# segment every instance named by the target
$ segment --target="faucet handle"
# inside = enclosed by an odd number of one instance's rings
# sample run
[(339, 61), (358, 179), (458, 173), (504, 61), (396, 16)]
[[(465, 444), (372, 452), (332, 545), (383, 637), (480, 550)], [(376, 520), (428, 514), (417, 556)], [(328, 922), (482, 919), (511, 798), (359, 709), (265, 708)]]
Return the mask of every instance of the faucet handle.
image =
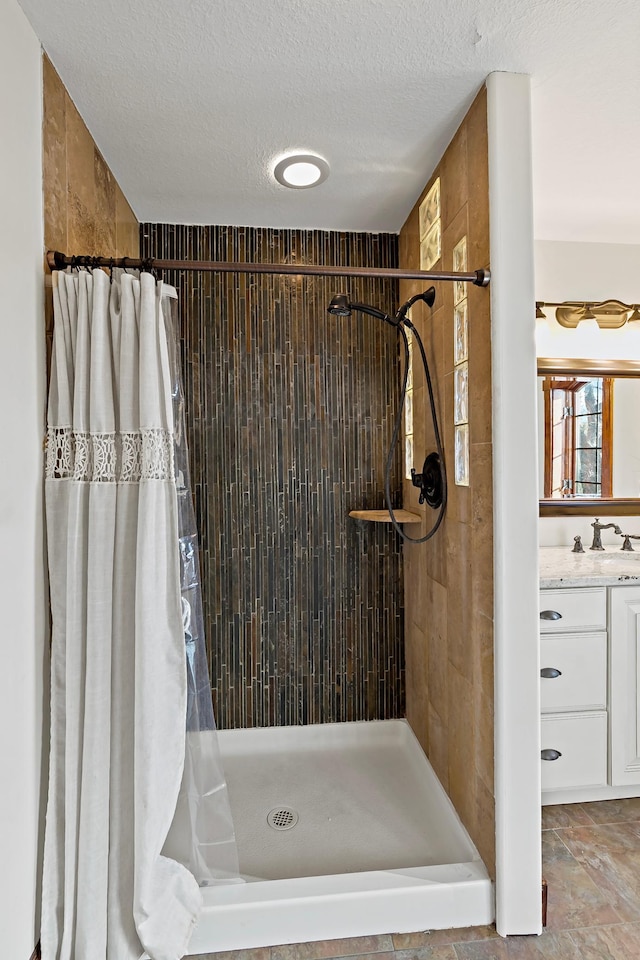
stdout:
[(623, 545), (621, 549), (625, 551), (633, 551), (634, 549), (629, 541), (632, 539), (640, 539), (640, 535), (630, 535), (621, 533), (620, 535), (623, 537)]
[(576, 536), (574, 536), (574, 546), (571, 552), (578, 553), (585, 553), (582, 543), (580, 534)]

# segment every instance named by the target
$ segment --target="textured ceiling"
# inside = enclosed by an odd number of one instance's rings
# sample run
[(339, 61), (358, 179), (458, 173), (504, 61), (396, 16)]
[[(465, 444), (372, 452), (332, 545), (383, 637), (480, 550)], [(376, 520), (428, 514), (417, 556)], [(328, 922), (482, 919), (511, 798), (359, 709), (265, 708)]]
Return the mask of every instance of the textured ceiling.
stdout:
[[(640, 2), (633, 0), (265, 0), (60, 0), (19, 0), (140, 220), (397, 232), (487, 74), (497, 70), (529, 73), (532, 78), (534, 151), (535, 233), (540, 238), (640, 244)], [(320, 153), (332, 167), (328, 180), (314, 190), (288, 190), (271, 179), (272, 165), (283, 153), (295, 150)]]

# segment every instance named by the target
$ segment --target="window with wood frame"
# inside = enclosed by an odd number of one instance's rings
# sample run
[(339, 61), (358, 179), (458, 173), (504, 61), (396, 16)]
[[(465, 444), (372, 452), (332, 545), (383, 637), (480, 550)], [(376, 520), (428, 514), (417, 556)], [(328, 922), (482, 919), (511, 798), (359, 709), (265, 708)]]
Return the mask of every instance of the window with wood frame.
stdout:
[(545, 376), (543, 381), (545, 424), (544, 498), (583, 497), (597, 497), (608, 498), (612, 496), (612, 451), (613, 377)]

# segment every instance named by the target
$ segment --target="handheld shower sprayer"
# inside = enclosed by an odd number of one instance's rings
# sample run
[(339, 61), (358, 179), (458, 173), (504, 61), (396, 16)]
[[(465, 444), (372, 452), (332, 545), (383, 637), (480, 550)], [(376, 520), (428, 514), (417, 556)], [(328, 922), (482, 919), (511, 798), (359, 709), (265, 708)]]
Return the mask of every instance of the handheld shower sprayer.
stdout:
[[(437, 418), (433, 388), (424, 346), (417, 330), (407, 315), (409, 308), (420, 299), (430, 308), (434, 304), (436, 293), (434, 286), (412, 297), (401, 306), (393, 318), (382, 311), (365, 304), (350, 302), (346, 294), (338, 294), (333, 297), (328, 308), (330, 315), (348, 317), (355, 310), (382, 320), (395, 327), (403, 340), (404, 350), (404, 374), (399, 405), (385, 469), (385, 496), (392, 524), (404, 540), (415, 543), (422, 543), (428, 540), (435, 534), (443, 519), (447, 500), (447, 486), (444, 453)], [(420, 489), (419, 503), (426, 502), (431, 507), (439, 511), (433, 526), (424, 537), (418, 538), (409, 537), (397, 522), (392, 505), (390, 488), (393, 460), (398, 440), (407, 388), (410, 357), (409, 344), (405, 327), (409, 329), (418, 345), (425, 375), (435, 438), (436, 451), (426, 456), (421, 474), (411, 469), (412, 484)]]
[(343, 317), (350, 317), (354, 310), (364, 313), (387, 322), (393, 326), (399, 325), (397, 319), (393, 319), (382, 311), (365, 304), (349, 302), (348, 297), (344, 294), (337, 294), (332, 299), (328, 308), (328, 311), (331, 315)]

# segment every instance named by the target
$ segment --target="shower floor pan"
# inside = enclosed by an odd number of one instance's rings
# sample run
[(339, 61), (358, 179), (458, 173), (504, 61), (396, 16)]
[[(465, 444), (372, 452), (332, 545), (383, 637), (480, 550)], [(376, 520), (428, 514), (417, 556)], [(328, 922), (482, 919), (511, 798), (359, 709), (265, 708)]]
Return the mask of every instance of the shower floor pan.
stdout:
[(203, 888), (203, 910), (192, 937), (189, 953), (194, 954), (287, 943), (492, 923), (494, 916), (493, 888), (485, 867), (406, 720), (395, 720), (222, 731), (219, 738), (233, 813), (244, 884)]

